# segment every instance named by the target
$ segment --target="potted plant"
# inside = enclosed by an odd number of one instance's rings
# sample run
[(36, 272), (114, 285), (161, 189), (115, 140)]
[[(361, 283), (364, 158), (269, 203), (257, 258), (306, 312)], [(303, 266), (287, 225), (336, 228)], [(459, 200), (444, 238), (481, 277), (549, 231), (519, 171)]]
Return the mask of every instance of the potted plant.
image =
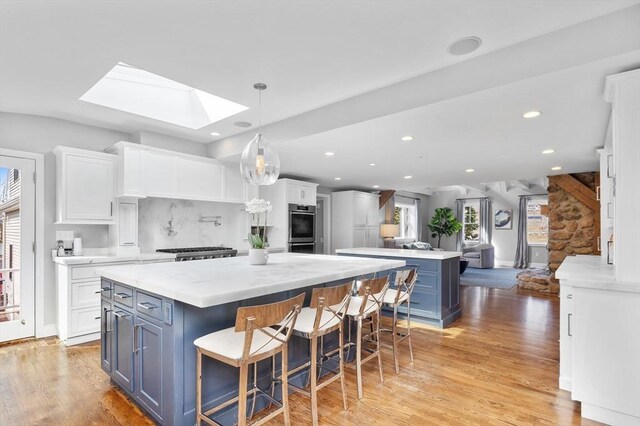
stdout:
[[(245, 211), (251, 214), (251, 220), (252, 226), (255, 222), (255, 233), (251, 232), (248, 234), (249, 242), (251, 247), (249, 251), (249, 260), (251, 265), (263, 265), (267, 263), (268, 259), (266, 236), (267, 213), (273, 209), (270, 202), (263, 199), (257, 199), (255, 198), (245, 203)], [(264, 221), (261, 223), (261, 218), (264, 214)]]
[(428, 225), (429, 228), (432, 233), (431, 236), (433, 238), (438, 237), (437, 246), (440, 249), (441, 239), (443, 235), (448, 237), (454, 235), (462, 229), (462, 223), (456, 219), (452, 209), (448, 207), (435, 209), (435, 214)]

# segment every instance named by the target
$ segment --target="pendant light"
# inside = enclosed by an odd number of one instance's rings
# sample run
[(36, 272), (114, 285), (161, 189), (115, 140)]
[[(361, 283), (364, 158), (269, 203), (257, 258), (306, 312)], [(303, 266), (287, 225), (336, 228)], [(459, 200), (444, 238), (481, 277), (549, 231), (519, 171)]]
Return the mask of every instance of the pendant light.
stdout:
[(278, 178), (280, 170), (280, 162), (277, 154), (270, 142), (260, 133), (261, 127), (261, 93), (268, 87), (262, 83), (256, 83), (253, 87), (258, 90), (259, 98), (259, 121), (258, 130), (255, 136), (244, 149), (241, 157), (240, 166), (241, 174), (246, 182), (259, 185), (270, 185), (276, 182)]

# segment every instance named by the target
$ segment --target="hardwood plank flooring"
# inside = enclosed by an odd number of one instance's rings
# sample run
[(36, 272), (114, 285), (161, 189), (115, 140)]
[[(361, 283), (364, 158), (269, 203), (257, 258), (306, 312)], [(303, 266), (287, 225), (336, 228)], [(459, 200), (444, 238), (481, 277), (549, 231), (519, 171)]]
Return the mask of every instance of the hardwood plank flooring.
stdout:
[[(348, 411), (343, 411), (339, 381), (319, 391), (320, 424), (332, 425), (593, 425), (598, 423), (581, 419), (579, 404), (570, 400), (570, 393), (558, 390), (559, 332), (559, 303), (557, 295), (547, 295), (518, 289), (504, 290), (462, 286), (463, 317), (449, 328), (442, 330), (416, 324), (413, 333), (415, 361), (411, 364), (405, 344), (401, 344), (400, 374), (395, 376), (390, 349), (383, 350), (385, 383), (380, 383), (375, 362), (364, 366), (364, 399), (360, 402), (356, 397), (355, 371), (347, 368)], [(93, 343), (67, 348), (54, 338), (22, 341), (0, 346), (0, 425), (152, 425), (152, 421), (111, 384), (99, 365), (99, 344)], [(290, 397), (292, 422), (295, 426), (310, 424), (311, 415), (308, 399), (298, 394)], [(269, 424), (282, 424), (281, 415)]]

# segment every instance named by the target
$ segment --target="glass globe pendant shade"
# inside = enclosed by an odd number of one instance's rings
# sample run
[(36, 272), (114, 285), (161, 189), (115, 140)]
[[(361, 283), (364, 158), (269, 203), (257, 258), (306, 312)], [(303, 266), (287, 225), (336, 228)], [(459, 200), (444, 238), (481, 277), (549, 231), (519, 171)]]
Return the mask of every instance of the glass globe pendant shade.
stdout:
[(241, 157), (240, 166), (241, 174), (246, 182), (259, 185), (270, 185), (276, 182), (278, 178), (280, 170), (280, 163), (278, 155), (271, 144), (261, 133), (257, 133), (253, 139), (244, 149)]

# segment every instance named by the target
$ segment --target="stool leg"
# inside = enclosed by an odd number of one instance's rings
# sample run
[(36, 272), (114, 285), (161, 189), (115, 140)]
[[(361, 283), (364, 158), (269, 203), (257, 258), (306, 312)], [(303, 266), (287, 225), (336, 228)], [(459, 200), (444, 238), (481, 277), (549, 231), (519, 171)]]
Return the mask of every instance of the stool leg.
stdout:
[(395, 366), (395, 373), (399, 375), (398, 345), (397, 341), (398, 336), (397, 325), (397, 312), (398, 310), (397, 305), (394, 305), (393, 316), (392, 333), (392, 337), (393, 343), (392, 345), (394, 362)]
[(379, 311), (375, 314), (376, 322), (375, 329), (376, 341), (377, 355), (379, 367), (380, 379), (381, 383), (385, 382), (383, 376), (382, 363), (380, 345), (380, 311)]
[(317, 396), (317, 357), (318, 341), (317, 336), (313, 335), (311, 339), (311, 349), (310, 372), (311, 381), (310, 386), (310, 397), (311, 401), (312, 421), (314, 426), (318, 426), (318, 419)]
[(358, 316), (357, 323), (357, 330), (356, 353), (356, 373), (358, 397), (359, 399), (363, 399), (362, 376), (361, 349), (362, 329), (362, 318)]
[(285, 426), (289, 426), (291, 424), (290, 419), (290, 415), (288, 397), (288, 358), (288, 344), (284, 343), (281, 354), (282, 362), (282, 383), (281, 387), (282, 391), (282, 403), (284, 411), (284, 422)]
[(196, 381), (196, 414), (197, 416), (196, 421), (196, 425), (199, 426), (201, 425), (202, 408), (202, 397), (201, 393), (202, 391), (201, 387), (202, 375), (202, 354), (199, 347), (197, 350), (197, 360), (196, 370), (197, 368), (196, 376), (197, 374)]
[(344, 353), (342, 349), (344, 344), (344, 340), (343, 329), (341, 326), (339, 329), (339, 346), (341, 350), (339, 352), (339, 368), (341, 385), (342, 391), (343, 405), (345, 412), (347, 409), (346, 388), (345, 384), (344, 361)]
[[(256, 401), (257, 397), (257, 393), (255, 391), (252, 395), (252, 399), (251, 408), (249, 416), (249, 419), (252, 419), (254, 414)], [(253, 388), (256, 389), (257, 387), (257, 362), (253, 364)]]
[(411, 331), (411, 324), (410, 303), (410, 299), (408, 299), (407, 302), (407, 332), (410, 355), (411, 363), (412, 361), (413, 363), (414, 359), (412, 348)]
[(239, 370), (239, 382), (238, 405), (238, 426), (246, 426), (247, 422), (247, 409), (246, 402), (247, 404), (248, 368), (249, 366), (245, 363), (241, 363)]

